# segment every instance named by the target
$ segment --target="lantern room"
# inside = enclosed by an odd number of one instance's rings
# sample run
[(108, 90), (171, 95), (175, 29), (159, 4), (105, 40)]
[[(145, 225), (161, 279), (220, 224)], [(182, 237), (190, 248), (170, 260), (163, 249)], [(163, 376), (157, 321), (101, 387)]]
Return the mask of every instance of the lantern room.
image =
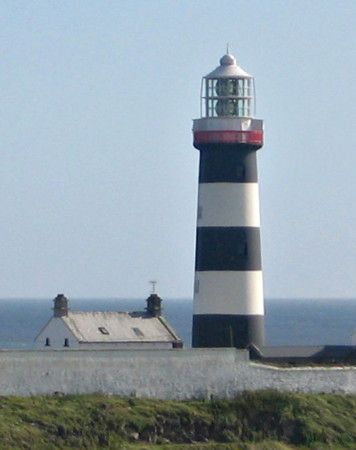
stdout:
[(255, 110), (255, 90), (253, 77), (237, 65), (235, 57), (227, 53), (220, 60), (220, 64), (217, 68), (202, 79), (201, 94), (201, 118), (224, 117), (232, 117), (253, 118)]

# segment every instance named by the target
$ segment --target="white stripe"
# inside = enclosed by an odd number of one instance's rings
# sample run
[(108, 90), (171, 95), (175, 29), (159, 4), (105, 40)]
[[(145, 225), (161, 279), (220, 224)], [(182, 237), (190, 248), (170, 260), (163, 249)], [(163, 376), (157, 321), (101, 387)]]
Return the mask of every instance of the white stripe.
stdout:
[(222, 227), (239, 226), (243, 226), (260, 227), (259, 194), (258, 183), (199, 183), (198, 204), (198, 214), (197, 227), (208, 226), (218, 226)]
[(200, 271), (195, 273), (194, 314), (230, 314), (253, 315), (264, 315), (263, 286), (262, 271)]

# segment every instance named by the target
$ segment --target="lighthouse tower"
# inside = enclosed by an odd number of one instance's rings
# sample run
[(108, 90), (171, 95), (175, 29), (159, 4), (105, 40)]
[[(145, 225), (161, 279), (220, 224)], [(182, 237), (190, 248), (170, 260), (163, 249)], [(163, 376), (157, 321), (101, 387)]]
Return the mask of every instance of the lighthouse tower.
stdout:
[(258, 346), (264, 344), (264, 309), (260, 238), (259, 194), (257, 173), (256, 152), (263, 144), (263, 121), (253, 118), (255, 109), (254, 78), (238, 66), (235, 57), (228, 53), (220, 59), (220, 66), (203, 78), (201, 93), (201, 118), (195, 120), (193, 125), (194, 145), (200, 152), (195, 274), (193, 330), (192, 343), (193, 347), (235, 347), (244, 348), (252, 343)]

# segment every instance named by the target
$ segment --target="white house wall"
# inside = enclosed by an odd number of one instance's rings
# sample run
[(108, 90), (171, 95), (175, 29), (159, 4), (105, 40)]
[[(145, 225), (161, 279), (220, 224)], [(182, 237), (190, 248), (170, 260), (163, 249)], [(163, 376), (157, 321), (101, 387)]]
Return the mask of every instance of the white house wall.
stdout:
[[(35, 341), (35, 347), (48, 349), (49, 348), (64, 348), (65, 350), (64, 344), (66, 337), (69, 341), (69, 348), (78, 348), (79, 344), (75, 336), (71, 332), (69, 328), (65, 325), (61, 318), (52, 317), (52, 318), (42, 330), (38, 336)], [(46, 348), (46, 338), (50, 338), (50, 346)]]

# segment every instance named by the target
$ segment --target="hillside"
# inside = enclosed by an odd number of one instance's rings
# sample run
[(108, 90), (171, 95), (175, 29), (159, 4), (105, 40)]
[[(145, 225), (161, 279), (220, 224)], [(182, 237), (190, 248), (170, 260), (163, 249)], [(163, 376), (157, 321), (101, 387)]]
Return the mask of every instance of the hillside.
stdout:
[(10, 397), (0, 397), (0, 448), (13, 449), (68, 449), (72, 448), (101, 449), (149, 449), (158, 448), (182, 450), (190, 448), (201, 449), (285, 450), (295, 448), (309, 448), (356, 449), (356, 396), (336, 395), (312, 395), (264, 391), (252, 393), (245, 393), (232, 400), (161, 401), (98, 395), (35, 397), (28, 398)]

